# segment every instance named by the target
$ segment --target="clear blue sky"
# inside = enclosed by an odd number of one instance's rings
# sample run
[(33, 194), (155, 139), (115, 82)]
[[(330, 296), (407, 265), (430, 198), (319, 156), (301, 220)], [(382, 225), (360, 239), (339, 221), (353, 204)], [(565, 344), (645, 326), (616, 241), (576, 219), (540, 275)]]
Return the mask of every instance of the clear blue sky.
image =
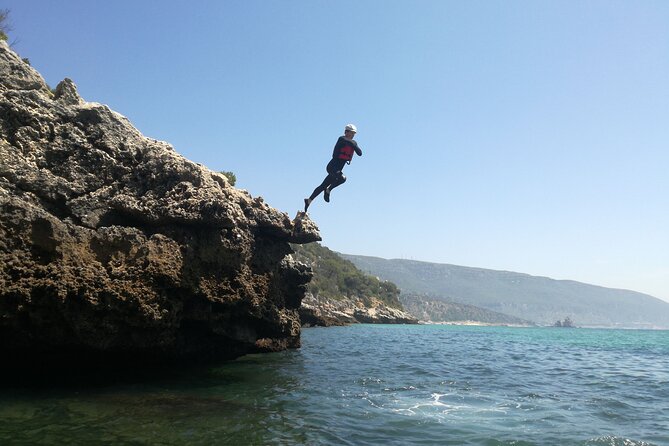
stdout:
[(311, 0), (178, 1), (4, 0), (0, 7), (11, 9), (15, 49), (35, 66), (53, 87), (64, 77), (73, 78), (85, 100), (105, 103), (126, 116), (147, 136), (168, 141), (182, 154), (215, 170), (234, 170), (240, 186), (293, 216), (322, 177), (333, 146), (346, 123), (356, 123), (363, 155), (344, 170), (349, 182), (334, 191), (329, 206), (320, 199), (309, 210), (320, 227), (325, 246), (346, 253), (421, 260), (507, 270), (636, 290), (669, 299), (669, 1), (463, 1), (353, 1)]

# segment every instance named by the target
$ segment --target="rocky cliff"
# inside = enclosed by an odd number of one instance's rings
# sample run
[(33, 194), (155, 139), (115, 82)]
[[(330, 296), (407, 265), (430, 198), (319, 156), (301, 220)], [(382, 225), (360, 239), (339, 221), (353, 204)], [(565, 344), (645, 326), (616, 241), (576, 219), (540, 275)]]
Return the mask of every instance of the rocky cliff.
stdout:
[(314, 274), (313, 279), (309, 284), (299, 312), (304, 326), (320, 326), (343, 325), (358, 323), (408, 324), (419, 322), (412, 316), (405, 312), (399, 299), (400, 291), (393, 283), (381, 281), (376, 277), (365, 274), (335, 252), (316, 242), (294, 247), (296, 259), (312, 267)]
[(417, 324), (418, 320), (410, 314), (400, 309), (390, 307), (378, 300), (367, 302), (359, 298), (348, 298), (337, 300), (321, 296), (315, 296), (308, 291), (299, 310), (303, 326), (338, 326), (359, 323), (398, 324)]
[(182, 157), (169, 144), (144, 137), (125, 117), (98, 103), (83, 101), (72, 81), (66, 79), (52, 92), (40, 75), (12, 51), (4, 42), (0, 42), (0, 351), (6, 359), (48, 362), (57, 360), (81, 363), (90, 360), (163, 360), (231, 358), (253, 351), (272, 351), (299, 346), (300, 324), (298, 310), (312, 273), (309, 267), (293, 260), (291, 244), (320, 240), (316, 226), (301, 212), (294, 220), (244, 191), (231, 187), (225, 177)]

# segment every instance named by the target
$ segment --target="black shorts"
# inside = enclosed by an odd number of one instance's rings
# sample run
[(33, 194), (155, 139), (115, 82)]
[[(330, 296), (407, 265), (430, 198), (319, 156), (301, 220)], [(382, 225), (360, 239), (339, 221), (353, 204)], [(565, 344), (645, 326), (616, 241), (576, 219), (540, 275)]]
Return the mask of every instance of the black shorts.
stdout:
[(328, 174), (332, 174), (339, 171), (342, 171), (347, 161), (343, 160), (334, 158), (332, 159), (331, 159), (326, 168), (326, 170)]

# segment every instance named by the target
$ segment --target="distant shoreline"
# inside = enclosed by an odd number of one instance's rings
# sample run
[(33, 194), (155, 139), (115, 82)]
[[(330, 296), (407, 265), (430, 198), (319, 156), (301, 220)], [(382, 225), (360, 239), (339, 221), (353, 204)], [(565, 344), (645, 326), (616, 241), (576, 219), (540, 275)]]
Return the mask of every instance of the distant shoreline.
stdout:
[(471, 321), (468, 320), (464, 321), (441, 321), (437, 322), (433, 321), (419, 321), (419, 324), (424, 325), (447, 325), (470, 326), (492, 326), (515, 327), (536, 327), (536, 325), (518, 324), (512, 324), (494, 323), (475, 321)]
[[(551, 325), (533, 325), (511, 324), (504, 324), (473, 321), (442, 321), (438, 322), (430, 321), (419, 321), (418, 325), (443, 325), (466, 326), (497, 327), (524, 328), (565, 328), (563, 327), (555, 327)], [(605, 326), (587, 326), (568, 327), (570, 328), (587, 329), (625, 330), (637, 330), (660, 331), (669, 331), (669, 328), (663, 327), (627, 327)]]

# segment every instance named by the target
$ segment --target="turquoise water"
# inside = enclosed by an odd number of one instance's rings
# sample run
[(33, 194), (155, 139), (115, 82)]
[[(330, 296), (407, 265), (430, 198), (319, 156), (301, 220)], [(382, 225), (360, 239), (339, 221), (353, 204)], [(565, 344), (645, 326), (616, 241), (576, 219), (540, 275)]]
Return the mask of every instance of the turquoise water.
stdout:
[(361, 325), (303, 330), (303, 349), (273, 354), (248, 356), (219, 366), (165, 371), (148, 380), (146, 376), (126, 377), (116, 384), (51, 386), (46, 389), (4, 389), (0, 391), (0, 445), (29, 444), (132, 444), (173, 445), (251, 444), (448, 445), (669, 445), (669, 332), (579, 329)]

